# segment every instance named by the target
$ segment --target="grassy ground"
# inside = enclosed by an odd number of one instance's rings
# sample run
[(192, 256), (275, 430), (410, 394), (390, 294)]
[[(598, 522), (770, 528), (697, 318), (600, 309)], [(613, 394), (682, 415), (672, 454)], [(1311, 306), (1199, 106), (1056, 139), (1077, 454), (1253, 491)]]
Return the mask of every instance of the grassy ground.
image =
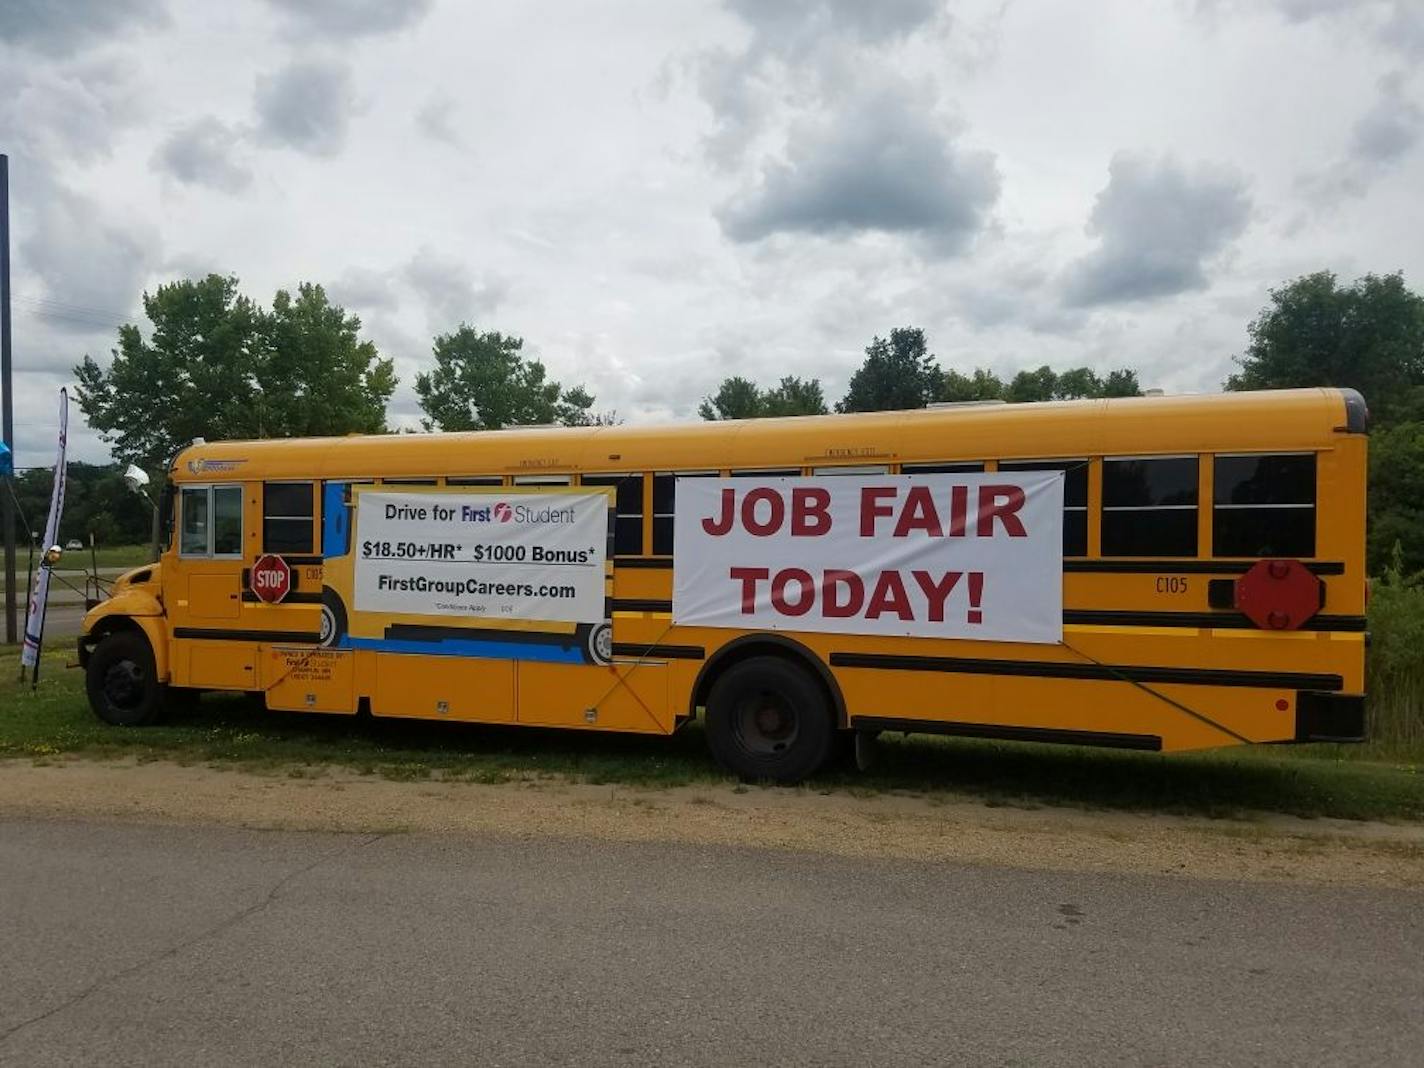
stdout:
[[(122, 568), (127, 570), (149, 562), (149, 547), (145, 545), (132, 546), (112, 546), (101, 548), (92, 556), (89, 549), (65, 551), (57, 569), (82, 588), (83, 582), (79, 572), (87, 572), (97, 565), (101, 569)], [(28, 550), (21, 548), (17, 557), (17, 575), (22, 596), (27, 596)], [(4, 576), (0, 574), (0, 595), (5, 589)], [(34, 565), (38, 568), (38, 559)]]
[[(97, 566), (101, 568), (116, 567), (136, 567), (150, 561), (148, 544), (140, 545), (124, 545), (100, 547), (96, 550)], [(87, 546), (82, 550), (70, 550), (65, 552), (60, 566), (65, 569), (88, 569), (93, 565), (94, 557)]]
[[(81, 672), (64, 668), (68, 653), (47, 654), (38, 691), (17, 684), (15, 658), (0, 659), (0, 758), (48, 760), (67, 755), (206, 763), (295, 776), (318, 775), (324, 766), (337, 765), (396, 779), (439, 777), (494, 783), (558, 774), (580, 781), (651, 787), (729, 781), (713, 767), (696, 724), (670, 738), (503, 727), (374, 720), (267, 712), (249, 699), (211, 695), (162, 726), (129, 730), (108, 727), (93, 717), (84, 701)], [(1258, 811), (1343, 818), (1424, 820), (1424, 753), (1366, 746), (1256, 747), (1171, 756), (1062, 747), (896, 736), (882, 739), (879, 764), (870, 774), (830, 770), (812, 788), (976, 796), (991, 804), (1050, 805), (1147, 809), (1226, 816)]]

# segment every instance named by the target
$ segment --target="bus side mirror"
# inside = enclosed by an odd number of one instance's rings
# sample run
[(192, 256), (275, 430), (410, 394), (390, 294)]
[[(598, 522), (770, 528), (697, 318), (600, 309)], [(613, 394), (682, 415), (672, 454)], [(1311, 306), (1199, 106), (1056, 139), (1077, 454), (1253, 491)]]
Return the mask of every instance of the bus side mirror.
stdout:
[(125, 483), (131, 491), (143, 494), (151, 479), (146, 472), (137, 466), (130, 463), (122, 476)]

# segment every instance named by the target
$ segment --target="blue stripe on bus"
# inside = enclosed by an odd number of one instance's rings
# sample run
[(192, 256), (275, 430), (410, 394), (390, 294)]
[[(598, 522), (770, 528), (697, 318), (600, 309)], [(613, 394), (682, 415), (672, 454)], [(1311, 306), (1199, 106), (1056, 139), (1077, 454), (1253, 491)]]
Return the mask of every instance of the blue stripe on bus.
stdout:
[(410, 653), (548, 662), (585, 663), (582, 651), (578, 647), (511, 642), (476, 640), (421, 641), (393, 639), (353, 638), (348, 635), (339, 643), (340, 647), (399, 653)]
[(328, 558), (345, 555), (349, 550), (349, 510), (345, 502), (345, 495), (348, 483), (329, 481), (324, 484), (323, 509), (323, 556)]

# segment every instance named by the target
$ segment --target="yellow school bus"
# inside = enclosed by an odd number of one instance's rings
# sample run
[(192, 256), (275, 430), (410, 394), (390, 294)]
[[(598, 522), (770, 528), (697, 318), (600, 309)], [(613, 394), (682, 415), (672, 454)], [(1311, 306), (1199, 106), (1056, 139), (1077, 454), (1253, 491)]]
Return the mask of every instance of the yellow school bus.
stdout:
[[(926, 410), (678, 425), (511, 429), (497, 432), (195, 443), (174, 458), (164, 499), (172, 534), (159, 562), (127, 573), (85, 618), (79, 647), (91, 704), (104, 721), (133, 726), (157, 721), (166, 701), (197, 691), (255, 692), (270, 709), (666, 734), (701, 716), (714, 757), (740, 776), (793, 782), (816, 772), (843, 740), (889, 730), (1173, 751), (1249, 743), (1359, 740), (1364, 736), (1366, 405), (1353, 390), (1314, 389), (1011, 405), (943, 406)], [(675, 513), (678, 480), (931, 476), (1044, 470), (1062, 472), (1062, 640), (1054, 644), (676, 625), (672, 611)], [(490, 619), (458, 635), (417, 616), (353, 613), (351, 554), (374, 543), (351, 530), (361, 501), (396, 500), (404, 493), (422, 501), (518, 503), (521, 494), (604, 494), (608, 506), (604, 609), (572, 624)]]

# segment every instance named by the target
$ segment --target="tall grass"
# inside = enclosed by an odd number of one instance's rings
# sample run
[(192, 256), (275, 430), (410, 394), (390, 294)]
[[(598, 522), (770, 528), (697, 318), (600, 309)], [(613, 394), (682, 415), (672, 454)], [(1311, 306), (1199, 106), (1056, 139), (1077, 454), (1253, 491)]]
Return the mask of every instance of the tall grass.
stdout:
[(1373, 585), (1369, 613), (1371, 644), (1368, 656), (1369, 739), (1383, 748), (1414, 752), (1424, 748), (1424, 574), (1403, 575), (1397, 562)]

